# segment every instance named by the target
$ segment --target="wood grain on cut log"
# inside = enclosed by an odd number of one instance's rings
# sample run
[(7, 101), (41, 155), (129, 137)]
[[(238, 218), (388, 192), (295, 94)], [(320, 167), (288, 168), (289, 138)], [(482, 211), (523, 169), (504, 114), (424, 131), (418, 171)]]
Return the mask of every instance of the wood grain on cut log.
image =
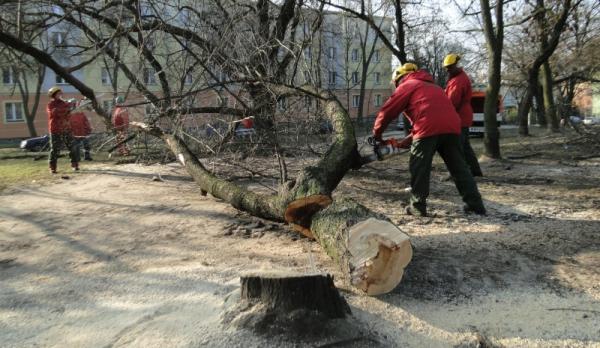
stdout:
[(325, 209), (315, 214), (312, 219), (311, 230), (328, 255), (336, 261), (348, 277), (352, 285), (370, 295), (376, 295), (388, 292), (397, 286), (402, 278), (404, 270), (412, 258), (412, 249), (409, 238), (384, 216), (373, 212), (361, 205), (349, 199), (344, 199), (335, 201)]
[(271, 310), (282, 312), (289, 312), (300, 309), (319, 312), (329, 318), (343, 318), (350, 313), (350, 308), (338, 291), (333, 282), (333, 277), (329, 275), (301, 275), (279, 274), (261, 274), (241, 276), (241, 299), (262, 304)]

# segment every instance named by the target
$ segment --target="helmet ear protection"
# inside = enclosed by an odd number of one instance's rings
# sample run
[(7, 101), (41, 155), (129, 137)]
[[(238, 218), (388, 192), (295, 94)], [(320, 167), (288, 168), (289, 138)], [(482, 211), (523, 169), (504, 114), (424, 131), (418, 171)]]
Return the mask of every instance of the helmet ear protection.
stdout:
[(409, 73), (417, 71), (418, 69), (417, 65), (413, 63), (406, 63), (401, 66), (397, 68), (394, 72), (392, 80), (392, 82), (396, 83), (404, 76)]

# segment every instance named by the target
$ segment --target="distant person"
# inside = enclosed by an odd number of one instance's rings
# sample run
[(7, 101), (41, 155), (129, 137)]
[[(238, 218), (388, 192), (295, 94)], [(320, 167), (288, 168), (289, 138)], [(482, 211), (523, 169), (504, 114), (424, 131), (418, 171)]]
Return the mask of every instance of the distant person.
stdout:
[(461, 134), (460, 139), (465, 160), (470, 169), (473, 176), (483, 176), (481, 169), (476, 156), (471, 146), (469, 139), (469, 128), (473, 123), (473, 111), (471, 105), (472, 89), (469, 77), (459, 65), (460, 56), (452, 53), (446, 56), (443, 62), (443, 65), (447, 72), (449, 77), (446, 87), (445, 92), (452, 103), (461, 120)]
[(69, 151), (72, 170), (79, 170), (79, 155), (78, 146), (71, 133), (69, 118), (71, 108), (75, 105), (62, 100), (62, 90), (56, 86), (48, 89), (48, 95), (50, 99), (46, 109), (48, 118), (48, 128), (50, 135), (50, 143), (49, 166), (50, 171), (53, 175), (57, 173), (57, 161), (62, 147), (65, 146)]
[(411, 195), (409, 204), (406, 208), (406, 214), (420, 216), (427, 216), (426, 201), (429, 194), (430, 180), (433, 156), (436, 152), (440, 154), (447, 168), (453, 177), (456, 186), (465, 204), (464, 212), (485, 215), (486, 211), (475, 181), (465, 161), (461, 151), (460, 134), (460, 119), (451, 103), (446, 96), (442, 88), (434, 84), (431, 75), (425, 71), (420, 69), (413, 63), (405, 63), (394, 72), (393, 79), (396, 89), (383, 105), (377, 115), (373, 129), (373, 137), (376, 142), (383, 142), (382, 135), (389, 123), (403, 111), (413, 127), (410, 136), (402, 141), (403, 146), (410, 147), (409, 169), (411, 177)]
[(118, 153), (122, 156), (126, 156), (130, 154), (130, 151), (127, 145), (124, 141), (126, 140), (128, 135), (129, 119), (129, 114), (127, 108), (123, 105), (125, 101), (123, 96), (119, 96), (115, 98), (115, 108), (113, 112), (112, 119), (112, 123), (116, 131), (116, 141), (118, 145)]
[(74, 137), (78, 147), (78, 152), (80, 152), (82, 146), (84, 150), (84, 160), (93, 161), (90, 152), (91, 148), (90, 143), (88, 137), (92, 132), (92, 128), (88, 119), (84, 112), (81, 110), (77, 110), (80, 105), (75, 98), (68, 101), (76, 105), (75, 111), (71, 111), (70, 121), (70, 125), (73, 137)]

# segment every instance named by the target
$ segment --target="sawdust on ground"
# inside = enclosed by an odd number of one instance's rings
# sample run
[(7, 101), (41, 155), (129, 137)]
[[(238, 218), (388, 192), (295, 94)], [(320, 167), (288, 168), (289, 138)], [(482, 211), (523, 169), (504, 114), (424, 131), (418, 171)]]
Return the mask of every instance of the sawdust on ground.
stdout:
[[(430, 218), (416, 218), (402, 215), (407, 179), (406, 158), (378, 164), (349, 174), (335, 194), (353, 197), (373, 209), (386, 214), (412, 237), (415, 253), (401, 284), (391, 294), (368, 298), (349, 288), (333, 262), (321, 251), (319, 245), (288, 231), (284, 225), (256, 220), (211, 197), (202, 197), (198, 188), (178, 165), (90, 165), (63, 181), (49, 186), (29, 185), (5, 190), (0, 196), (0, 339), (2, 347), (204, 347), (350, 346), (367, 337), (370, 346), (429, 347), (471, 347), (486, 346), (525, 347), (600, 347), (600, 162), (593, 160), (565, 163), (534, 157), (520, 160), (482, 163), (486, 177), (477, 180), (489, 212), (487, 217), (465, 216), (452, 182), (444, 181), (445, 169), (437, 162), (432, 177)], [(259, 336), (219, 324), (224, 308), (234, 295), (242, 273), (261, 269), (332, 273), (353, 311), (352, 322), (358, 328), (346, 342), (311, 342)], [(152, 181), (159, 172), (163, 181)]]

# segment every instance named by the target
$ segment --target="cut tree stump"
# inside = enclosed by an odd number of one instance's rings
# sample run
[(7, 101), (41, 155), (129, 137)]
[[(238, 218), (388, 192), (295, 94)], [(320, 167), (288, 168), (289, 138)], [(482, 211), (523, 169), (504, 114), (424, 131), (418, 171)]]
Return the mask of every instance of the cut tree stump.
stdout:
[(241, 276), (241, 299), (254, 303), (261, 303), (270, 309), (280, 312), (290, 312), (296, 310), (303, 310), (316, 311), (331, 319), (338, 318), (343, 318), (350, 313), (350, 308), (335, 286), (331, 275), (300, 275), (278, 274), (262, 274)]

